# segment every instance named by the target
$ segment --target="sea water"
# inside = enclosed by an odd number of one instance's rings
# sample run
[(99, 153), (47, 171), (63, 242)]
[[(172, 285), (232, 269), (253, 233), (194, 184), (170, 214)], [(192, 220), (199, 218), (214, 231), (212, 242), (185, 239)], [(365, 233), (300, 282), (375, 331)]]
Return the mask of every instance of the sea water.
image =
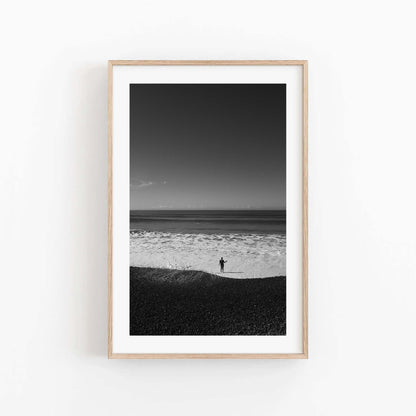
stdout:
[[(235, 278), (256, 278), (286, 275), (286, 211), (201, 211), (130, 211), (130, 266), (167, 268), (189, 270), (200, 270)], [(224, 274), (220, 273), (219, 260), (222, 256), (227, 261)]]

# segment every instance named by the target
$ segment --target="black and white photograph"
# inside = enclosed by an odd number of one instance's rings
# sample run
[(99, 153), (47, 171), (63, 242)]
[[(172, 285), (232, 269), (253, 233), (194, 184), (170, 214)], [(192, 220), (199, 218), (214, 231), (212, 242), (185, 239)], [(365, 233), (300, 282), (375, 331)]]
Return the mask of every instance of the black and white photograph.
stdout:
[(130, 239), (129, 326), (130, 336), (153, 335), (257, 335), (286, 336), (286, 84), (132, 84), (129, 91), (130, 179)]
[(0, 416), (415, 416), (416, 332), (416, 191), (415, 79), (416, 47), (415, 3), (410, 1), (234, 1), (146, 0), (122, 1), (75, 0), (68, 2), (20, 0), (2, 2), (1, 163), (1, 200), (0, 383)]

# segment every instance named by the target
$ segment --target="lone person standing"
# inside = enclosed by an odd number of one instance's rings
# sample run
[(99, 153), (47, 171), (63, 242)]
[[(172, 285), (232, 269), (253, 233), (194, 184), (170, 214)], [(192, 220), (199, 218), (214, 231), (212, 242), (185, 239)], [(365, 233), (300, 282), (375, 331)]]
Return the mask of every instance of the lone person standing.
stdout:
[(227, 261), (224, 260), (222, 256), (221, 259), (219, 261), (220, 266), (220, 270), (223, 274), (224, 270), (224, 265)]

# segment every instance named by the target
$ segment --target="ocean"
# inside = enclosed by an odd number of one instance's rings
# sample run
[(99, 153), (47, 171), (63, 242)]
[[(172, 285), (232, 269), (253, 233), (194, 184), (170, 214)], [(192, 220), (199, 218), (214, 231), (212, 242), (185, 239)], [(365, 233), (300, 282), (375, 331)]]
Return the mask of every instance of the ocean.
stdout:
[(226, 262), (224, 276), (232, 278), (259, 278), (286, 275), (286, 211), (268, 210), (261, 211), (249, 210), (230, 211), (210, 210), (157, 210), (153, 211), (130, 211), (130, 266), (201, 270), (220, 275), (219, 260), (222, 256)]

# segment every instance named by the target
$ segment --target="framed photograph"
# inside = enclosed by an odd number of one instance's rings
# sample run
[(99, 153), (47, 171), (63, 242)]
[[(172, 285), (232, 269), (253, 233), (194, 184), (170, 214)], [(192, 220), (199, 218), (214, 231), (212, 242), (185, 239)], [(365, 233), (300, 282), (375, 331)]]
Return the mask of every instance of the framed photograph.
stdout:
[(308, 83), (307, 60), (286, 61), (110, 61), (108, 100), (109, 122), (109, 177), (108, 334), (108, 358), (308, 358), (308, 314), (307, 151)]

